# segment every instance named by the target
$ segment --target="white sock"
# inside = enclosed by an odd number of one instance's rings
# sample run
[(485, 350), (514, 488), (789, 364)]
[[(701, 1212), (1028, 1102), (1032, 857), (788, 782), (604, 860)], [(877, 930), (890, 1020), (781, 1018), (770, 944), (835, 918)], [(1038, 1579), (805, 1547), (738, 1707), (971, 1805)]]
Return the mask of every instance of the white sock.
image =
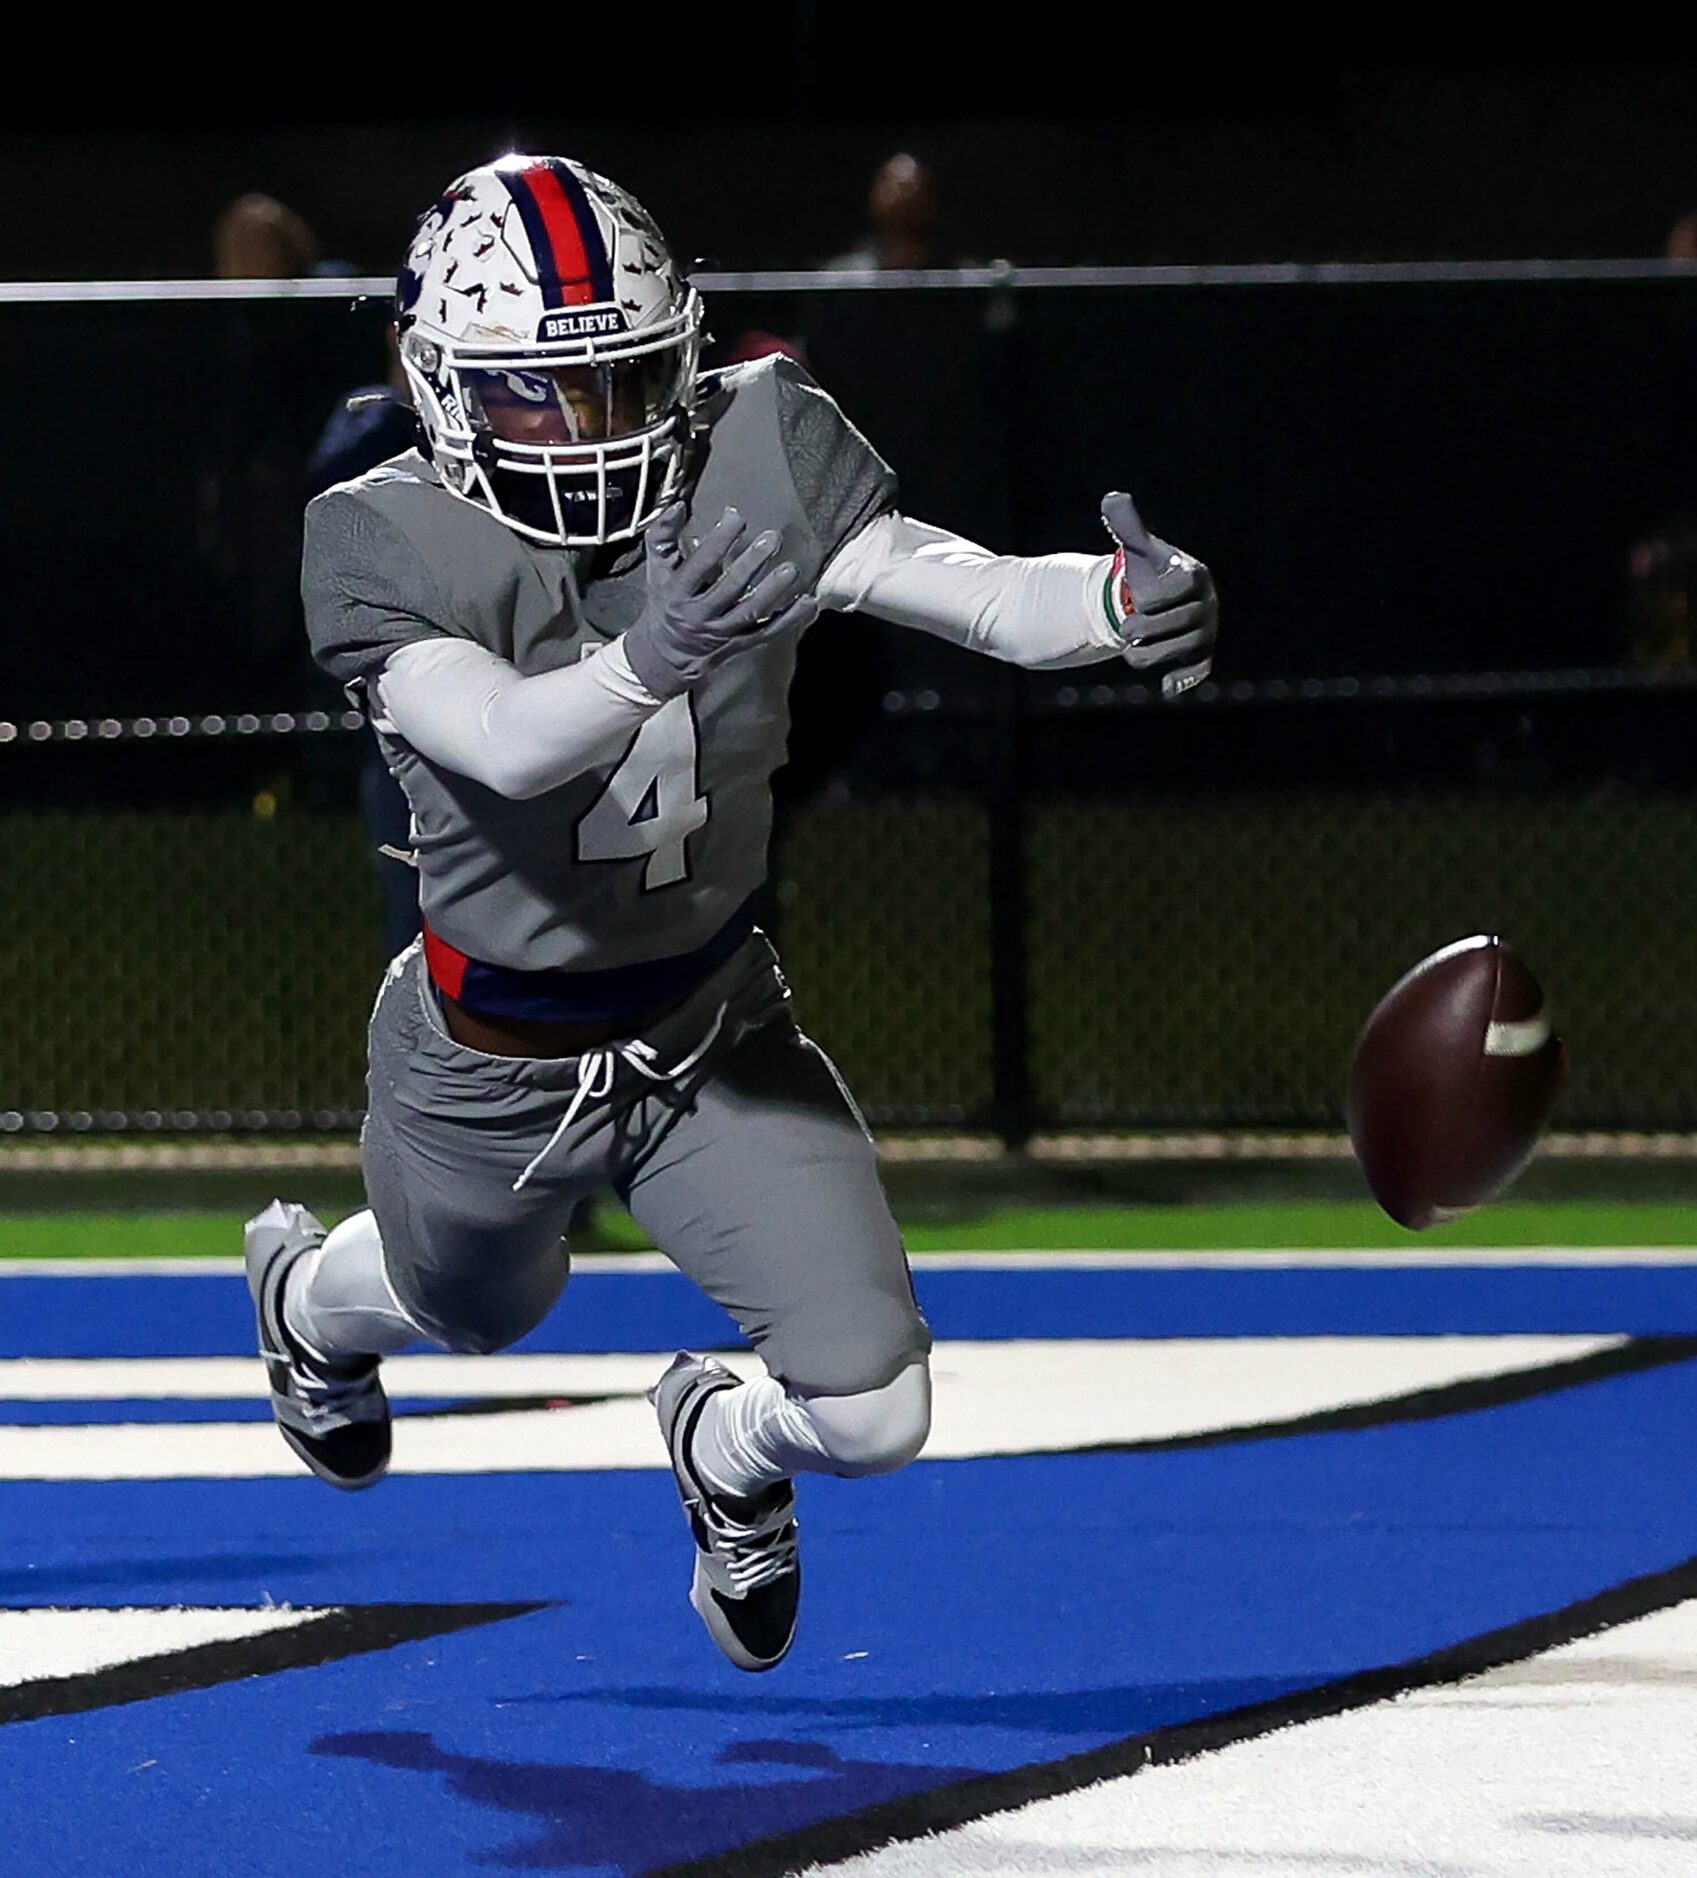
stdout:
[(749, 1497), (798, 1472), (830, 1471), (830, 1460), (800, 1399), (789, 1395), (779, 1381), (766, 1377), (710, 1394), (692, 1433), (691, 1457), (709, 1486), (716, 1492), (738, 1497)]
[(332, 1364), (390, 1354), (427, 1338), (405, 1313), (387, 1278), (381, 1241), (373, 1214), (366, 1209), (337, 1224), (319, 1247), (296, 1267), (284, 1294), (282, 1313), (287, 1329), (313, 1354)]
[(882, 1387), (850, 1395), (798, 1397), (773, 1378), (762, 1378), (710, 1394), (693, 1432), (691, 1452), (696, 1466), (713, 1491), (746, 1498), (796, 1473), (824, 1473), (853, 1478), (893, 1471), (915, 1458), (927, 1435), (930, 1417), (930, 1377), (924, 1360), (914, 1360)]

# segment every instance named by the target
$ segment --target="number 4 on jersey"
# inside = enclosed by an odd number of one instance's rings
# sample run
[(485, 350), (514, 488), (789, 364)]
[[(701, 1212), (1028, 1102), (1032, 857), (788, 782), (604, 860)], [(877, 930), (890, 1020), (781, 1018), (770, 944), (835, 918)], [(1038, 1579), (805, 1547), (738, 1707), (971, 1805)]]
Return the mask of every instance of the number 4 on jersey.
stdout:
[(698, 792), (697, 764), (698, 754), (697, 729), (690, 697), (683, 695), (668, 702), (645, 723), (602, 791), (576, 825), (576, 858), (583, 863), (647, 858), (642, 887), (650, 891), (688, 879), (687, 839), (709, 821), (709, 799)]

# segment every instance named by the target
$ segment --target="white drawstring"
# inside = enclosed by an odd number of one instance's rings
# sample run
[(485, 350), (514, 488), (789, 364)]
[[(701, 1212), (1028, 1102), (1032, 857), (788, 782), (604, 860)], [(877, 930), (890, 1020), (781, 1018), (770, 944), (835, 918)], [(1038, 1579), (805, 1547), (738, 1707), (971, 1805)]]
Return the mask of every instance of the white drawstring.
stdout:
[(514, 1193), (522, 1190), (571, 1125), (587, 1100), (604, 1098), (611, 1090), (614, 1078), (616, 1053), (611, 1048), (585, 1051), (579, 1058), (577, 1087), (564, 1114), (542, 1150), (535, 1156), (512, 1184)]
[(676, 1082), (701, 1060), (722, 1029), (727, 1007), (722, 1003), (702, 1040), (689, 1055), (666, 1071), (653, 1068), (656, 1053), (653, 1046), (641, 1040), (585, 1051), (578, 1059), (578, 1083), (566, 1110), (548, 1140), (512, 1184), (512, 1192), (521, 1191), (553, 1151), (588, 1102), (604, 1100), (612, 1092), (618, 1061), (623, 1060), (629, 1067), (653, 1082)]

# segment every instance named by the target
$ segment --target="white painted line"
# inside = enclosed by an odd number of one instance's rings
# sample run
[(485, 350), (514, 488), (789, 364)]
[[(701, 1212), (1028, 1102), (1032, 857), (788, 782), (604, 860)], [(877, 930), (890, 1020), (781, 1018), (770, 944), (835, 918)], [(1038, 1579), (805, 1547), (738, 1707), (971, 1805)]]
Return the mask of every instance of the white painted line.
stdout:
[(1697, 1603), (1687, 1603), (1469, 1681), (1279, 1731), (1187, 1762), (1156, 1767), (830, 1866), (830, 1878), (1033, 1878), (1044, 1873), (1258, 1874), (1260, 1878), (1313, 1878), (1317, 1872), (1437, 1878), (1688, 1878), (1697, 1865), (1693, 1738), (1697, 1735)]
[(1697, 1247), (1493, 1247), (1425, 1246), (1407, 1243), (1379, 1248), (1297, 1248), (1133, 1251), (1047, 1250), (913, 1254), (915, 1269), (950, 1269), (1001, 1272), (1012, 1270), (1314, 1270), (1355, 1268), (1385, 1271), (1416, 1269), (1490, 1269), (1525, 1266), (1562, 1268), (1697, 1267)]
[(244, 1639), (316, 1621), (332, 1613), (324, 1608), (138, 1608), (0, 1609), (0, 1688), (42, 1679), (81, 1674), (205, 1644)]
[[(1023, 1248), (988, 1251), (920, 1251), (909, 1255), (917, 1270), (1154, 1270), (1453, 1269), (1529, 1266), (1560, 1268), (1697, 1267), (1697, 1246), (1429, 1246), (1407, 1241), (1393, 1245), (1363, 1248), (1276, 1248), (1120, 1250)], [(0, 1279), (35, 1276), (110, 1277), (236, 1276), (244, 1270), (240, 1257), (178, 1258), (0, 1258)], [(676, 1267), (659, 1252), (579, 1255), (574, 1270), (576, 1279), (603, 1273), (675, 1273)]]
[[(563, 1396), (645, 1391), (676, 1352), (669, 1349), (647, 1353), (454, 1355), (438, 1354), (398, 1355), (385, 1360), (383, 1374), (389, 1394), (470, 1400), (509, 1395), (557, 1394)], [(0, 1401), (171, 1399), (179, 1400), (262, 1399), (267, 1395), (264, 1371), (256, 1355), (239, 1357), (10, 1359), (0, 1362)], [(722, 1358), (741, 1372), (764, 1373), (754, 1357), (733, 1355)]]
[[(1161, 1439), (1292, 1417), (1587, 1355), (1622, 1341), (1616, 1337), (1492, 1337), (944, 1342), (934, 1352), (935, 1412), (927, 1459), (1049, 1452), (1096, 1443)], [(468, 1416), (403, 1419), (396, 1430), (394, 1472), (410, 1474), (643, 1469), (665, 1466), (651, 1408), (640, 1394), (668, 1360), (659, 1352), (644, 1356), (398, 1357), (384, 1366), (391, 1389), (398, 1393), (475, 1397), (538, 1393), (631, 1393), (565, 1410), (499, 1410)], [(302, 1471), (268, 1422), (0, 1424), (0, 1479), (73, 1480), (290, 1476)], [(130, 1363), (112, 1358), (0, 1365), (0, 1391), (17, 1399), (128, 1399), (149, 1392), (202, 1399), (258, 1394), (258, 1363), (244, 1359), (192, 1358)], [(740, 1375), (761, 1374), (756, 1358), (729, 1359)]]

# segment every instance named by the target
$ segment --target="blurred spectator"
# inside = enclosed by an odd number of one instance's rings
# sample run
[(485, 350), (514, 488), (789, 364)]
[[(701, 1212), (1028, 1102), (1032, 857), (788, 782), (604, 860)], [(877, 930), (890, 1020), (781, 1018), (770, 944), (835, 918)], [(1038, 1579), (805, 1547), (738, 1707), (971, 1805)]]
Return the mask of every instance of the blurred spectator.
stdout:
[[(265, 685), (278, 703), (293, 703), (318, 689), (301, 641), (298, 586), (302, 466), (312, 446), (319, 418), (337, 386), (359, 371), (353, 344), (375, 337), (346, 331), (349, 322), (330, 318), (327, 311), (256, 300), (234, 302), (215, 314), (219, 351), (210, 362), (216, 394), (206, 405), (202, 464), (198, 480), (197, 537), (200, 554), (219, 584), (231, 643), (240, 645), (247, 682)], [(252, 191), (229, 202), (209, 230), (213, 269), (219, 279), (267, 281), (301, 278), (324, 270), (319, 241), (301, 214), (269, 195)]]
[(945, 220), (933, 172), (911, 153), (899, 152), (889, 157), (874, 174), (867, 200), (867, 226), (860, 240), (848, 251), (831, 257), (824, 265), (832, 270), (875, 270), (950, 267), (958, 260), (944, 233)]
[(1633, 655), (1635, 664), (1657, 669), (1697, 664), (1694, 630), (1697, 626), (1697, 513), (1677, 517), (1631, 547), (1628, 566), (1634, 626)]
[[(868, 619), (848, 620), (827, 614), (802, 638), (790, 695), (791, 729), (789, 761), (774, 779), (774, 811), (769, 878), (760, 918), (772, 930), (778, 929), (787, 897), (796, 891), (784, 861), (797, 810), (840, 784), (841, 770), (879, 723), (885, 686), (884, 629)], [(954, 266), (957, 257), (944, 241), (940, 198), (931, 171), (911, 153), (899, 152), (884, 160), (873, 177), (867, 199), (867, 227), (857, 245), (822, 264), (831, 271), (905, 269)], [(723, 363), (781, 352), (807, 365), (805, 341), (794, 332), (795, 320), (752, 323), (733, 343)]]
[[(307, 463), (304, 496), (308, 499), (414, 447), (417, 431), (393, 324), (385, 324), (389, 369), (387, 380), (357, 388), (337, 401)], [(360, 781), (360, 804), (382, 900), (382, 930), (386, 957), (394, 958), (421, 930), (416, 870), (402, 856), (412, 849), (410, 813), (405, 797), (383, 760), (373, 737), (366, 731)]]
[[(1649, 476), (1666, 505), (1655, 525), (1631, 546), (1627, 559), (1628, 590), (1632, 617), (1634, 663), (1654, 668), (1697, 664), (1697, 328), (1687, 315), (1679, 314), (1655, 377), (1660, 406), (1653, 414), (1649, 453)], [(1676, 261), (1697, 261), (1697, 210), (1676, 219), (1664, 241), (1664, 257)]]
[(1674, 223), (1667, 236), (1665, 247), (1665, 259), (1681, 261), (1697, 261), (1697, 209), (1684, 215)]
[(217, 217), (213, 230), (215, 273), (219, 279), (288, 279), (312, 276), (319, 263), (318, 241), (301, 215), (269, 195), (252, 192), (233, 200)]
[(308, 500), (337, 483), (351, 479), (414, 446), (417, 431), (393, 324), (384, 324), (389, 368), (385, 380), (357, 387), (338, 399), (307, 461), (305, 493)]
[[(376, 319), (368, 306), (315, 308), (254, 301), (231, 306), (224, 326), (226, 349), (215, 446), (201, 478), (201, 548), (224, 582), (226, 611), (243, 626), (248, 669), (276, 688), (272, 702), (293, 704), (318, 692), (320, 680), (308, 654), (298, 601), (301, 513), (310, 497), (410, 448), (416, 431), (386, 307)], [(212, 226), (213, 266), (221, 279), (278, 280), (344, 275), (355, 271), (347, 262), (324, 259), (319, 239), (300, 213), (271, 196), (255, 192), (238, 197), (222, 210)], [(381, 853), (411, 847), (406, 801), (368, 740), (360, 781), (360, 801), (382, 898), (384, 955), (393, 957), (418, 931), (416, 876), (410, 867)]]

